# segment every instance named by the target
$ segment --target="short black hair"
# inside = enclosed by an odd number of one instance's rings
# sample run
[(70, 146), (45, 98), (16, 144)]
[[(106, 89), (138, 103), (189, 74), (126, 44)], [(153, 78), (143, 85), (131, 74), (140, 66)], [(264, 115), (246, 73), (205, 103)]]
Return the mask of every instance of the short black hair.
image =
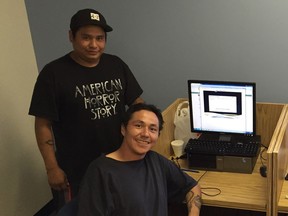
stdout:
[(159, 133), (163, 128), (163, 126), (164, 122), (162, 114), (160, 109), (158, 109), (155, 105), (143, 103), (136, 103), (138, 104), (131, 105), (127, 110), (124, 115), (122, 120), (122, 124), (123, 124), (125, 128), (127, 127), (128, 123), (132, 116), (134, 112), (141, 111), (141, 110), (145, 110), (153, 112), (157, 117), (159, 122)]

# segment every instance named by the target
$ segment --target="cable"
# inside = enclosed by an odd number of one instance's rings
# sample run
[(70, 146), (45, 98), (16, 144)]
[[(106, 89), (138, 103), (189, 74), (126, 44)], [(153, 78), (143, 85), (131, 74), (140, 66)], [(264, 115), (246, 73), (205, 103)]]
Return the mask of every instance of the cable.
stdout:
[[(202, 188), (201, 186), (201, 193), (207, 196), (213, 197), (218, 195), (221, 194), (221, 189), (212, 187), (208, 187)], [(171, 157), (172, 162), (179, 168), (184, 171), (193, 172), (195, 172), (199, 173), (199, 171), (191, 169), (181, 168), (180, 164), (178, 160), (182, 158), (180, 157)], [(197, 182), (199, 183), (200, 181), (207, 172), (206, 170), (198, 179)], [(205, 190), (212, 190), (216, 191), (215, 190), (217, 191), (213, 194), (205, 192), (203, 191)]]
[[(212, 197), (220, 195), (222, 191), (220, 190), (222, 189), (211, 187), (204, 187), (206, 188), (201, 188), (202, 194), (204, 194), (204, 195)], [(203, 191), (206, 190), (214, 190), (218, 191), (214, 194), (209, 194), (206, 192)]]
[(197, 181), (197, 182), (201, 182), (200, 181), (202, 178), (207, 172), (206, 170), (199, 178)]
[(267, 151), (268, 148), (266, 147), (262, 144), (261, 145), (265, 147), (261, 150), (260, 155), (260, 159), (262, 166), (264, 166), (264, 162), (262, 162), (267, 160), (267, 158), (264, 158), (263, 155), (264, 152)]

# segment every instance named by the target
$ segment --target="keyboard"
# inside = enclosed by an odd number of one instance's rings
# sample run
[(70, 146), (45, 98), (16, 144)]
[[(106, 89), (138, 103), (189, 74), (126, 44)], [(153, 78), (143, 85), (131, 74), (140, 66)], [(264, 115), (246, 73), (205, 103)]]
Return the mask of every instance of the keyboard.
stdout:
[(234, 156), (251, 157), (258, 156), (258, 154), (260, 150), (260, 142), (251, 140), (252, 141), (246, 140), (245, 142), (229, 141), (208, 140), (190, 139), (187, 144), (185, 148), (186, 153), (214, 155), (221, 156)]

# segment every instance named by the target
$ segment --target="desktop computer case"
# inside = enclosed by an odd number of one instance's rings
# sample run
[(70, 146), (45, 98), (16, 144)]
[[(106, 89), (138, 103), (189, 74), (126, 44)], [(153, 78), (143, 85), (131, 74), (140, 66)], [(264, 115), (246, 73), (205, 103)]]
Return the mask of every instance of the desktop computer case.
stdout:
[(227, 156), (221, 156), (202, 154), (187, 153), (187, 156), (189, 168), (197, 169), (201, 170), (220, 171), (226, 172), (247, 173), (252, 173), (257, 160), (258, 154), (254, 157), (249, 157)]

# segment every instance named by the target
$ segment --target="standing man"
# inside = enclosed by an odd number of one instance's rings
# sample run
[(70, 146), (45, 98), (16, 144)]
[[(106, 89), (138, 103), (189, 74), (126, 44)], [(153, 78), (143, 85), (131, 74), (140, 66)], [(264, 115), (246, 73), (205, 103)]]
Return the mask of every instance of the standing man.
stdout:
[(122, 139), (120, 131), (121, 125), (121, 118), (126, 106), (143, 102), (140, 96), (143, 92), (140, 86), (127, 65), (119, 57), (104, 53), (108, 31), (112, 31), (102, 14), (92, 9), (84, 9), (77, 12), (71, 19), (69, 37), (73, 47), (73, 51), (51, 62), (44, 67), (37, 78), (30, 107), (29, 114), (35, 116), (35, 130), (37, 143), (45, 164), (49, 185), (51, 186), (55, 203), (59, 209), (64, 203), (65, 195), (77, 196), (80, 182), (90, 162), (102, 153), (108, 153), (114, 151), (120, 146)]

